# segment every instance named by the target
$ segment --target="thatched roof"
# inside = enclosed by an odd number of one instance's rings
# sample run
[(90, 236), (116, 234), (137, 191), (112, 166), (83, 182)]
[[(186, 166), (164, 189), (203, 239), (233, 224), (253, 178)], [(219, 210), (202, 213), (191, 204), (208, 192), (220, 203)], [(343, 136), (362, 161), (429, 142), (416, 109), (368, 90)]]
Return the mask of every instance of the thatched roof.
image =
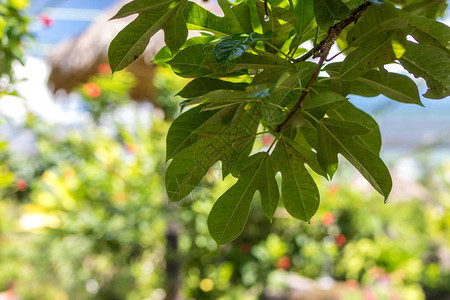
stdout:
[[(97, 17), (89, 27), (77, 37), (66, 41), (57, 46), (53, 52), (49, 55), (48, 60), (51, 65), (51, 73), (48, 80), (49, 87), (54, 92), (61, 90), (69, 92), (74, 88), (87, 81), (89, 77), (97, 73), (99, 64), (108, 62), (107, 55), (109, 44), (116, 35), (122, 29), (133, 20), (135, 16), (128, 17), (116, 20), (108, 21), (123, 5), (130, 1), (121, 1)], [(126, 69), (136, 75), (138, 82), (137, 87), (133, 90), (131, 95), (134, 100), (153, 100), (154, 88), (152, 84), (154, 64), (148, 62), (164, 45), (164, 35), (161, 31), (152, 37), (149, 45), (143, 55)], [(220, 8), (216, 3), (208, 2), (201, 0), (193, 0), (209, 10), (217, 14), (221, 14)]]

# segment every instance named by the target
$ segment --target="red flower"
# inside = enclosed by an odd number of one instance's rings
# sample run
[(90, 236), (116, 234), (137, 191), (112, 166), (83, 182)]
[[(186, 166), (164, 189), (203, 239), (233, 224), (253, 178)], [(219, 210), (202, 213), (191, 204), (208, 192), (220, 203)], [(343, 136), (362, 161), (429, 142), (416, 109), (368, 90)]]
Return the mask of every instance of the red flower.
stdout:
[(103, 63), (98, 66), (98, 72), (102, 74), (106, 74), (104, 75), (110, 74), (111, 70), (108, 64), (104, 63)]
[(325, 226), (329, 226), (333, 224), (334, 222), (334, 215), (330, 212), (325, 212), (322, 216), (322, 222)]
[(286, 270), (289, 269), (291, 262), (289, 257), (285, 255), (278, 259), (277, 264), (278, 268)]
[(271, 145), (274, 140), (273, 136), (267, 134), (263, 134), (265, 135), (262, 135), (262, 141), (263, 145), (267, 147)]
[(99, 86), (95, 83), (89, 82), (91, 83), (88, 83), (84, 84), (83, 89), (85, 93), (89, 96), (93, 98), (96, 98), (100, 96), (101, 94), (101, 90)]
[(48, 27), (52, 26), (54, 21), (51, 17), (45, 14), (40, 14), (39, 17), (40, 22), (45, 26)]
[(23, 179), (19, 178), (16, 182), (16, 187), (21, 191), (25, 191), (27, 188), (28, 187), (26, 181)]
[(345, 245), (346, 243), (346, 237), (342, 234), (340, 234), (335, 237), (335, 242), (337, 246), (341, 247)]

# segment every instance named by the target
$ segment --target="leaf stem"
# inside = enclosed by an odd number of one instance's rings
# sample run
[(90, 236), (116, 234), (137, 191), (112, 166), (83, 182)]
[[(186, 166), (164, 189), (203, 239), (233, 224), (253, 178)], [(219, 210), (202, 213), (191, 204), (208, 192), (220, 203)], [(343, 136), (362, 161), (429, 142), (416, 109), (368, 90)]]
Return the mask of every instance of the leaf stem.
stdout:
[(284, 130), (288, 123), (299, 109), (300, 109), (305, 99), (319, 75), (321, 68), (326, 60), (332, 46), (344, 28), (358, 20), (370, 4), (369, 1), (361, 5), (346, 18), (328, 29), (327, 33), (328, 33), (327, 37), (301, 57), (295, 60), (295, 62), (299, 62), (304, 61), (311, 57), (315, 58), (320, 56), (320, 59), (308, 83), (294, 107), (283, 122), (277, 126), (274, 133), (279, 133)]

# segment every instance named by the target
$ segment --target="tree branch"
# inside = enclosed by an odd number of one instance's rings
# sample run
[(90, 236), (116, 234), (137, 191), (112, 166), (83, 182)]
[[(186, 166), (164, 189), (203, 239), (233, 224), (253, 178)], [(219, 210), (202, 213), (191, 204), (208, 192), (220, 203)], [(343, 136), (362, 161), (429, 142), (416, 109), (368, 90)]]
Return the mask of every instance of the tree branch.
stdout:
[(330, 50), (336, 40), (340, 34), (346, 27), (352, 23), (356, 23), (361, 16), (370, 4), (368, 1), (360, 6), (345, 19), (333, 26), (329, 28), (327, 37), (324, 39), (312, 49), (302, 56), (294, 61), (297, 62), (305, 61), (311, 57), (315, 58), (320, 57), (319, 62), (312, 75), (306, 87), (303, 91), (298, 101), (284, 121), (275, 128), (275, 133), (279, 133), (285, 128), (287, 124), (301, 107), (305, 99), (319, 75), (321, 69), (328, 56)]

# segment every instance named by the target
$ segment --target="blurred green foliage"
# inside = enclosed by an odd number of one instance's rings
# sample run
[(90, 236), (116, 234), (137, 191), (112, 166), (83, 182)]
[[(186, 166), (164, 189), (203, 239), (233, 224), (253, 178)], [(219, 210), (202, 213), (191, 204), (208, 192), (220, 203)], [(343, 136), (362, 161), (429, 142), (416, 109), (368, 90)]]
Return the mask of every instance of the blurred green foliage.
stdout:
[[(324, 197), (323, 206), (310, 225), (291, 219), (281, 207), (272, 226), (258, 209), (254, 209), (244, 233), (232, 244), (218, 248), (208, 233), (206, 220), (214, 199), (233, 183), (228, 179), (216, 185), (217, 171), (212, 169), (191, 203), (184, 203), (186, 208), (168, 204), (163, 188), (164, 158), (164, 137), (169, 124), (156, 120), (150, 128), (140, 127), (134, 132), (119, 126), (114, 136), (93, 125), (82, 133), (71, 132), (61, 137), (56, 128), (30, 117), (27, 125), (36, 135), (37, 153), (31, 157), (18, 159), (2, 143), (0, 169), (2, 173), (0, 211), (2, 217), (0, 236), (0, 287), (6, 288), (9, 281), (15, 281), (20, 295), (23, 299), (71, 299), (163, 299), (175, 285), (182, 296), (189, 299), (256, 299), (269, 291), (285, 294), (287, 278), (293, 274), (316, 279), (328, 276), (347, 282), (344, 299), (365, 299), (369, 292), (381, 299), (424, 299), (425, 294), (430, 298), (449, 294), (450, 268), (444, 264), (443, 252), (449, 255), (450, 211), (449, 207), (450, 167), (448, 163), (424, 176), (424, 186), (433, 186), (426, 199), (413, 198), (384, 205), (377, 195), (357, 189), (346, 183), (336, 185), (320, 184), (321, 192)], [(172, 249), (168, 244), (168, 235), (171, 231), (175, 236), (178, 246)], [(170, 271), (168, 262), (175, 264), (176, 284), (171, 283)]]
[(24, 39), (30, 36), (28, 29), (28, 18), (24, 15), (23, 11), (28, 5), (28, 0), (4, 0), (0, 2), (0, 96), (7, 94), (17, 95), (16, 94), (11, 84), (14, 80), (13, 73), (13, 63), (18, 62), (23, 63), (22, 59), (23, 57)]

